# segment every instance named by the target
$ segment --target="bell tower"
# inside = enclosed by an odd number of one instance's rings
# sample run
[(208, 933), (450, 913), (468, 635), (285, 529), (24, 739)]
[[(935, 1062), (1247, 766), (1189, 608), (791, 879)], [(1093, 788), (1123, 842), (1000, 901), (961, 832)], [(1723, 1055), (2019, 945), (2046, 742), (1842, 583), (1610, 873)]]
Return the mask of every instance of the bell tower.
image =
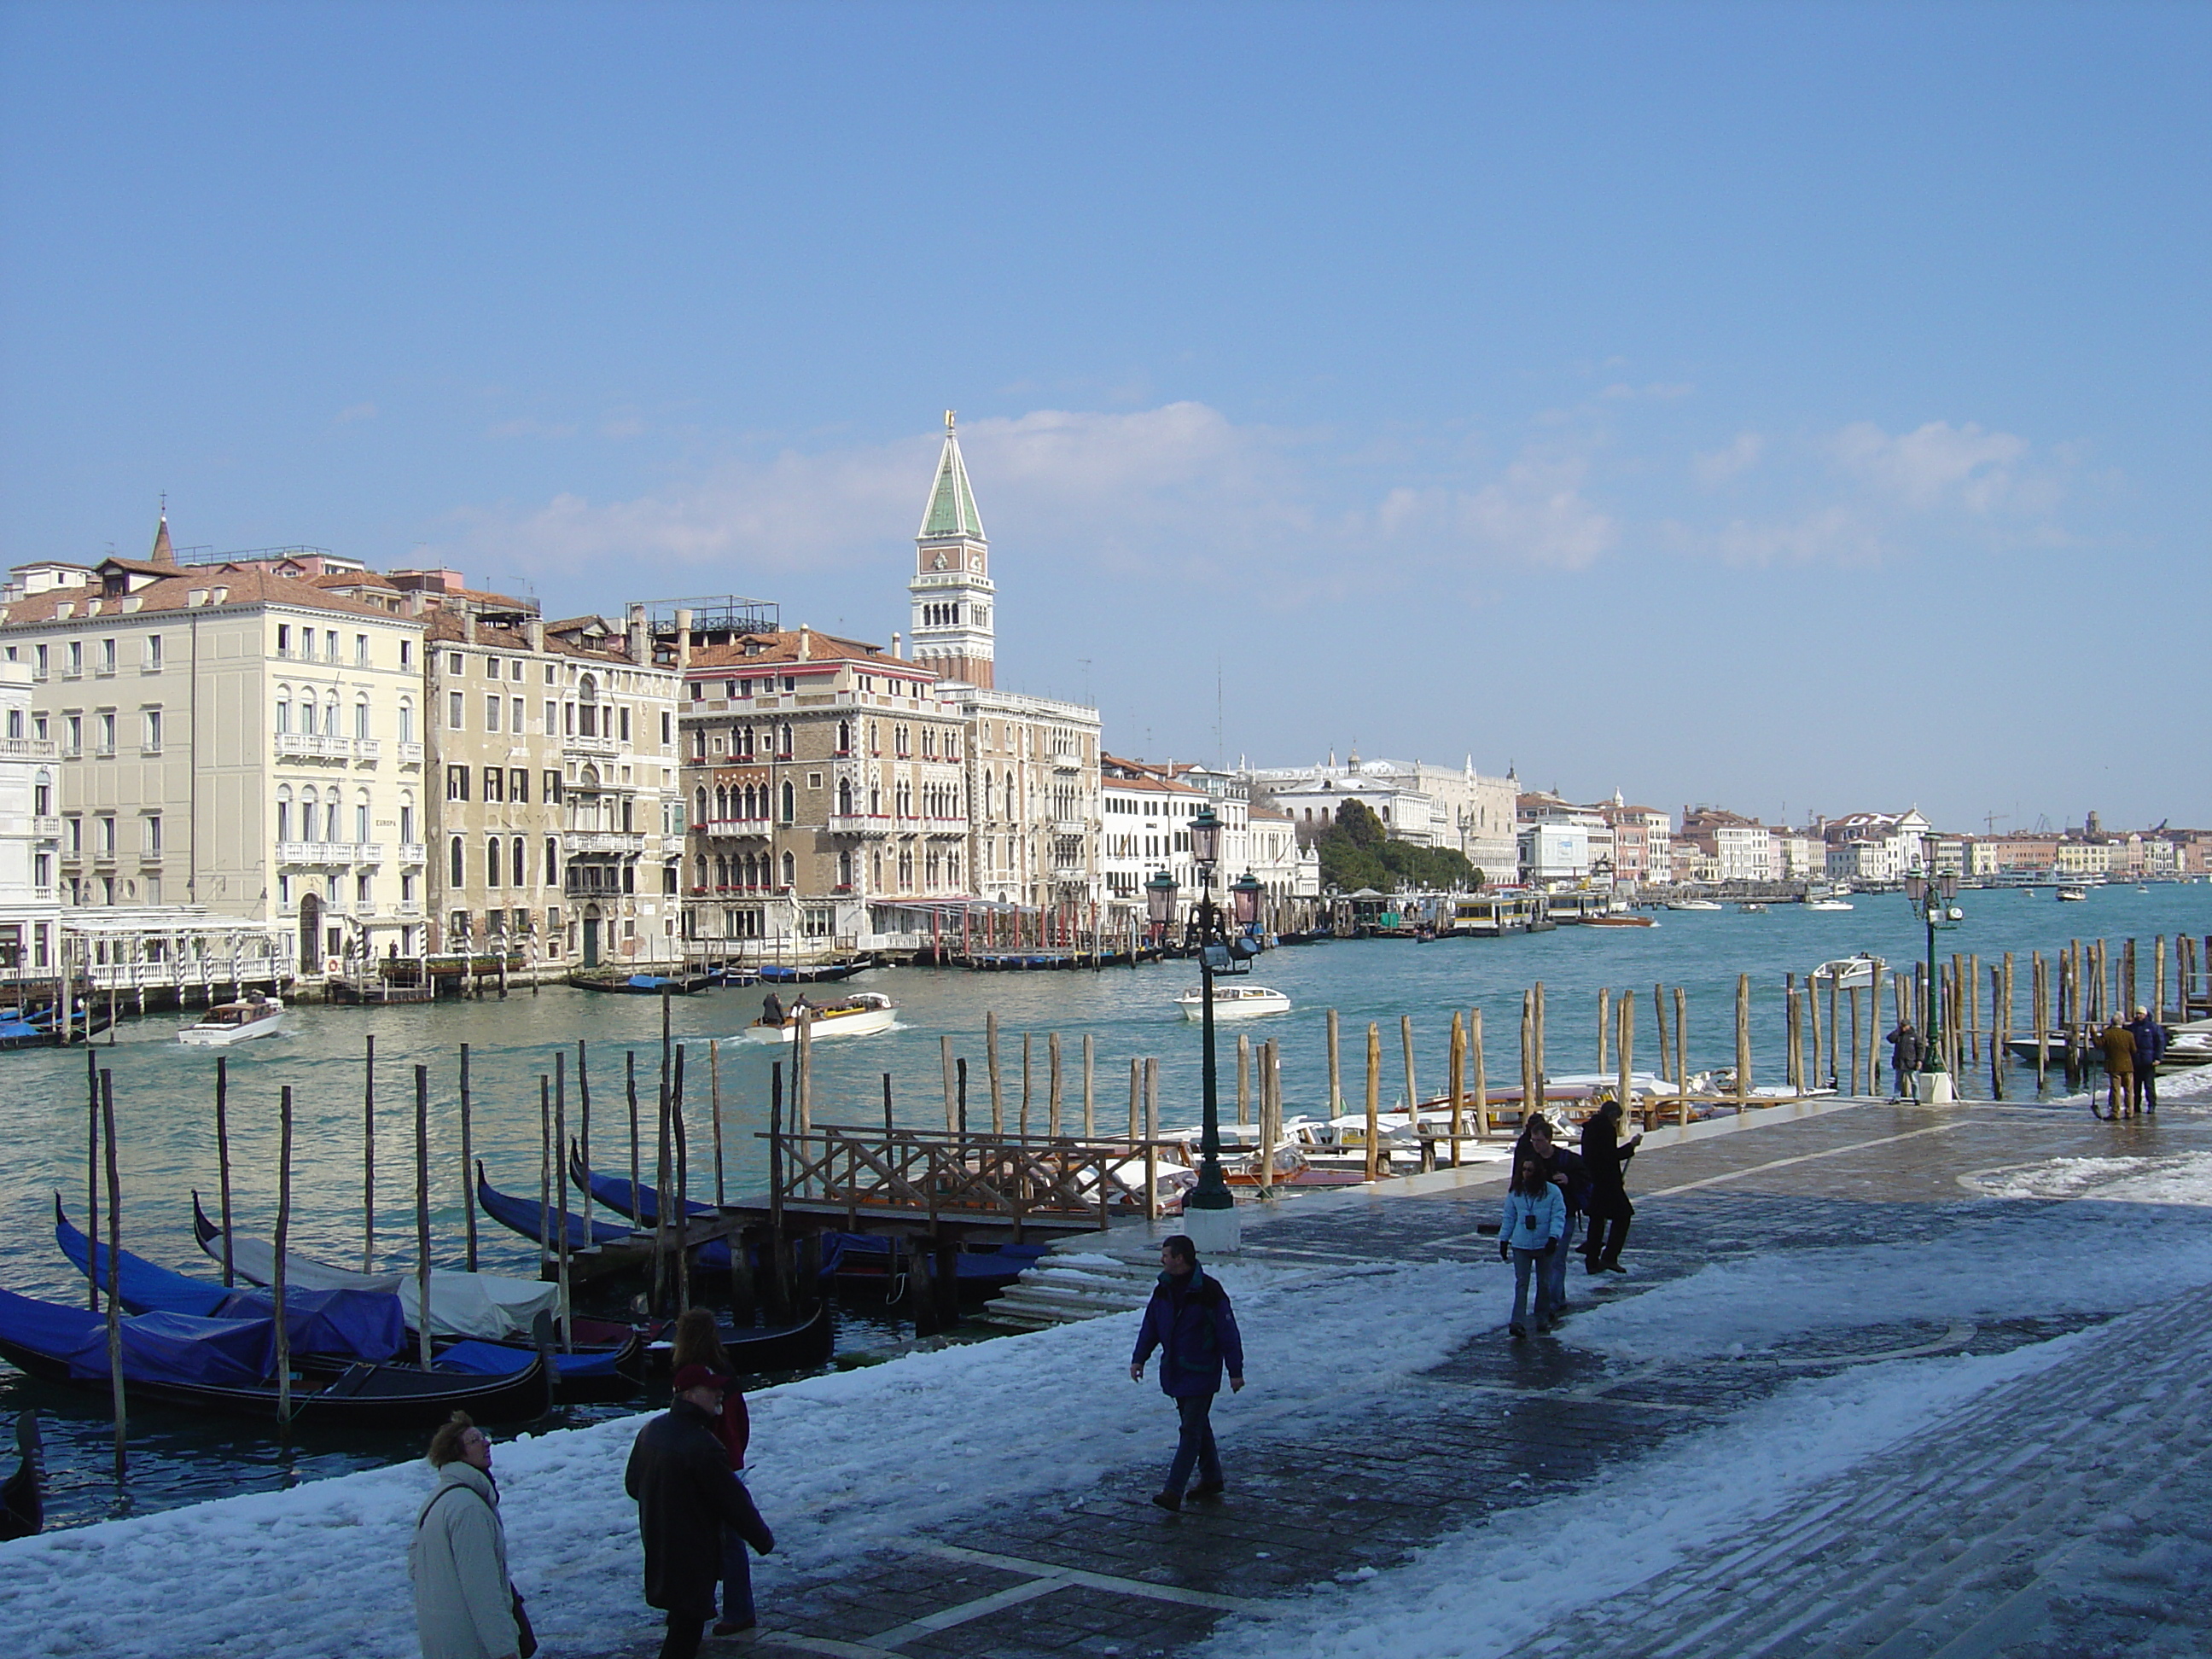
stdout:
[(988, 689), (994, 685), (994, 587), (988, 573), (988, 547), (957, 438), (955, 412), (947, 410), (939, 463), (917, 538), (917, 566), (908, 588), (912, 598), (911, 653), (915, 661), (933, 668), (939, 678)]

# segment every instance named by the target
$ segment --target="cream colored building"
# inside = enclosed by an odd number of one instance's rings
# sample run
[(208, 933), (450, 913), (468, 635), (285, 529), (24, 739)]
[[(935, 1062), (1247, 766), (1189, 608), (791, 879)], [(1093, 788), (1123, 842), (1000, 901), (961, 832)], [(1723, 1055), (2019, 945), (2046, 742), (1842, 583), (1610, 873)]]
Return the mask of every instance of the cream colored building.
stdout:
[(422, 621), (402, 605), (361, 602), (316, 586), (325, 567), (313, 554), (255, 556), (203, 565), (179, 565), (163, 520), (149, 559), (24, 567), (0, 606), (0, 649), (32, 671), (28, 741), (54, 745), (50, 811), (35, 813), (34, 858), (51, 848), (56, 895), (66, 907), (185, 906), (284, 928), (307, 974), (347, 956), (419, 949), (423, 916)]

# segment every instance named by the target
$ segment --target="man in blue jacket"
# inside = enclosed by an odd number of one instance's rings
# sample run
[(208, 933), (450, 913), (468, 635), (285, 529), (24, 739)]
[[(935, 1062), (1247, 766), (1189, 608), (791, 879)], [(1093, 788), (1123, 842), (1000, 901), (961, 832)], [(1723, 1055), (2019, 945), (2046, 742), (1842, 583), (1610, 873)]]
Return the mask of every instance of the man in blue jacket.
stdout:
[(1160, 1385), (1176, 1403), (1180, 1425), (1178, 1444), (1164, 1488), (1151, 1500), (1160, 1508), (1179, 1511), (1194, 1465), (1200, 1479), (1188, 1492), (1193, 1498), (1212, 1498), (1225, 1487), (1209, 1416), (1225, 1367), (1232, 1393), (1245, 1386), (1241, 1339), (1226, 1292), (1200, 1269), (1192, 1239), (1177, 1234), (1163, 1241), (1160, 1260), (1163, 1270), (1145, 1313), (1129, 1367), (1132, 1382), (1141, 1382), (1146, 1360), (1156, 1347), (1161, 1351)]
[(2135, 1051), (2134, 1085), (2138, 1106), (2143, 1110), (2154, 1113), (2156, 1109), (2155, 1068), (2166, 1051), (2170, 1036), (2166, 1028), (2152, 1016), (2147, 1006), (2137, 1006), (2129, 1029), (2133, 1037)]

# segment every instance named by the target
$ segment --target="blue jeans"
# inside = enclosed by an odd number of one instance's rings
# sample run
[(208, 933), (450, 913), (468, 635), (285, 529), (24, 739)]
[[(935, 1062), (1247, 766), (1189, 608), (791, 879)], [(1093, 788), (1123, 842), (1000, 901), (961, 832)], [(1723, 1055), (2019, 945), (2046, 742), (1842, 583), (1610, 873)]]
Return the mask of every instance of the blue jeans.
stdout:
[(750, 1571), (750, 1547), (734, 1529), (725, 1525), (721, 1533), (722, 1583), (720, 1622), (748, 1626), (755, 1623), (757, 1618)]
[[(1550, 1310), (1554, 1314), (1565, 1309), (1567, 1302), (1565, 1279), (1568, 1260), (1571, 1251), (1578, 1217), (1571, 1212), (1566, 1218), (1565, 1230), (1550, 1258), (1540, 1263), (1542, 1277), (1539, 1291), (1547, 1292)], [(1539, 1318), (1546, 1316), (1540, 1305)]]
[(1533, 1270), (1536, 1282), (1536, 1318), (1540, 1322), (1550, 1318), (1553, 1306), (1551, 1277), (1553, 1262), (1547, 1260), (1541, 1251), (1515, 1247), (1512, 1251), (1515, 1276), (1515, 1296), (1510, 1323), (1516, 1327), (1525, 1327), (1528, 1286)]
[(1177, 1449), (1171, 1464), (1164, 1491), (1181, 1495), (1195, 1464), (1202, 1483), (1217, 1486), (1222, 1484), (1223, 1476), (1209, 1415), (1215, 1395), (1207, 1394), (1176, 1397), (1180, 1427)]

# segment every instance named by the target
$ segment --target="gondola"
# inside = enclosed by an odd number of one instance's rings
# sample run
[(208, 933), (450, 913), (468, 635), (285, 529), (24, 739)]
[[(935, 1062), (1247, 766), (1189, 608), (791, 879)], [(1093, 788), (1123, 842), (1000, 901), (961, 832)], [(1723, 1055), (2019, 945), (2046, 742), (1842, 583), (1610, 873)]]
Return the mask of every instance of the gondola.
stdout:
[[(884, 1285), (889, 1281), (891, 1260), (890, 1240), (884, 1236), (827, 1231), (820, 1235), (822, 1249), (821, 1276), (850, 1283)], [(1001, 1289), (1013, 1283), (1048, 1250), (1045, 1245), (1006, 1243), (990, 1250), (963, 1249), (955, 1255), (957, 1285), (963, 1292)]]
[[(616, 1403), (630, 1399), (644, 1387), (647, 1370), (646, 1332), (628, 1328), (624, 1341), (614, 1347), (579, 1348), (575, 1352), (551, 1352), (556, 1397), (562, 1404)], [(512, 1370), (517, 1347), (471, 1339), (449, 1345), (436, 1354), (435, 1365), (442, 1370), (498, 1376)]]
[[(208, 1318), (155, 1311), (121, 1320), (124, 1371), (131, 1397), (186, 1409), (268, 1419), (276, 1417), (280, 1392), (268, 1379), (274, 1364), (274, 1320)], [(520, 1364), (506, 1374), (484, 1376), (367, 1364), (349, 1364), (331, 1377), (301, 1376), (291, 1390), (291, 1422), (312, 1426), (420, 1428), (437, 1425), (459, 1409), (485, 1423), (532, 1421), (551, 1408), (550, 1374), (542, 1352), (512, 1355)], [(106, 1316), (0, 1291), (0, 1355), (39, 1379), (104, 1395), (110, 1390)]]
[[(832, 1355), (836, 1334), (828, 1307), (823, 1304), (806, 1320), (793, 1325), (763, 1327), (722, 1327), (717, 1332), (736, 1375), (808, 1369), (825, 1364)], [(670, 1366), (671, 1344), (664, 1340), (646, 1345), (645, 1362), (654, 1376), (666, 1376)]]
[(664, 992), (675, 995), (687, 995), (708, 989), (720, 982), (718, 975), (703, 973), (665, 975), (641, 973), (617, 977), (584, 975), (573, 977), (568, 982), (577, 988), (605, 993), (657, 996)]
[(873, 963), (866, 958), (808, 965), (779, 964), (763, 964), (757, 970), (759, 981), (769, 983), (815, 983), (841, 981), (872, 968)]
[[(294, 1352), (346, 1361), (386, 1362), (405, 1353), (408, 1332), (398, 1295), (356, 1290), (289, 1287), (286, 1301), (286, 1323)], [(236, 1290), (177, 1273), (125, 1250), (117, 1252), (117, 1291), (125, 1310), (134, 1315), (157, 1311), (226, 1319), (272, 1319), (274, 1309), (271, 1295), (259, 1289)], [(55, 1235), (58, 1246), (72, 1264), (104, 1290), (108, 1279), (106, 1243), (88, 1239), (67, 1219), (60, 1194), (55, 1194)]]
[[(558, 1286), (533, 1279), (434, 1268), (430, 1288), (430, 1334), (433, 1338), (477, 1339), (510, 1342), (528, 1340), (538, 1315), (558, 1313)], [(414, 1274), (356, 1273), (289, 1250), (284, 1257), (288, 1289), (344, 1289), (397, 1294), (408, 1328), (420, 1329), (420, 1285)], [(273, 1280), (276, 1254), (270, 1240), (238, 1234), (230, 1242), (234, 1274), (258, 1285)], [(193, 1232), (204, 1252), (219, 1264), (224, 1257), (222, 1229), (205, 1215), (196, 1190), (193, 1195)], [(618, 1345), (628, 1328), (618, 1328), (604, 1340)]]
[[(660, 1201), (657, 1188), (641, 1181), (636, 1188), (634, 1209), (630, 1181), (586, 1170), (582, 1164), (580, 1148), (571, 1141), (568, 1176), (575, 1187), (623, 1217), (637, 1216), (641, 1228), (655, 1229), (659, 1224)], [(729, 1239), (714, 1237), (697, 1248), (696, 1260), (700, 1267), (729, 1271), (733, 1259)], [(686, 1200), (684, 1214), (705, 1218), (716, 1213), (714, 1205)], [(536, 1238), (534, 1210), (530, 1212), (528, 1237)]]
[(35, 1535), (42, 1529), (44, 1516), (42, 1443), (35, 1411), (25, 1411), (18, 1416), (15, 1434), (20, 1466), (0, 1486), (0, 1542)]
[[(479, 1206), (490, 1218), (533, 1243), (544, 1240), (549, 1248), (559, 1242), (561, 1218), (557, 1208), (501, 1192), (489, 1185), (481, 1159), (477, 1162), (477, 1198)], [(573, 1208), (567, 1216), (567, 1242), (571, 1251), (626, 1241), (632, 1236), (629, 1228), (599, 1222)]]

